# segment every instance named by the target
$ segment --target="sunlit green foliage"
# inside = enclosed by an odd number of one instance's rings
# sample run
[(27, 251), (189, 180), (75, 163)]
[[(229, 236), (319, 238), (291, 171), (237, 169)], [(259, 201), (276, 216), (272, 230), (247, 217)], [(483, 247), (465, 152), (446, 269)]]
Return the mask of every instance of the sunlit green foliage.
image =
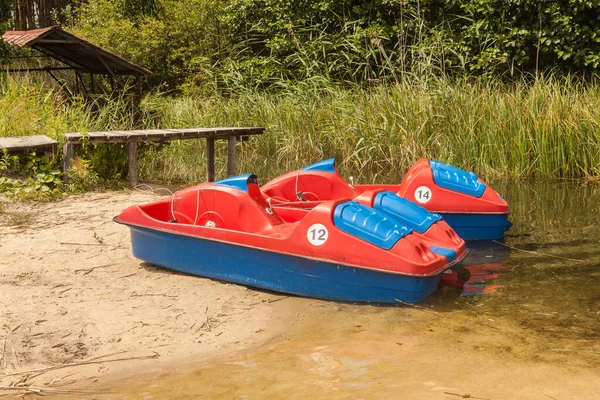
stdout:
[(172, 90), (184, 85), (205, 79), (214, 61), (212, 55), (218, 55), (221, 50), (223, 33), (217, 16), (220, 12), (220, 3), (206, 0), (157, 0), (151, 8), (140, 7), (146, 2), (138, 1), (139, 7), (133, 7), (130, 2), (110, 0), (94, 0), (82, 5), (78, 12), (78, 18), (69, 29), (73, 32), (132, 61), (149, 68), (154, 73), (146, 82), (155, 88), (159, 85), (162, 90)]
[[(23, 155), (9, 155), (5, 150), (0, 155), (0, 193), (6, 195), (23, 199), (46, 200), (50, 200), (58, 198), (62, 196), (64, 192), (64, 186), (61, 179), (61, 171), (56, 167), (56, 163), (49, 159), (45, 156), (41, 156), (33, 152)], [(7, 176), (3, 176), (2, 172), (10, 171), (13, 174), (23, 174), (27, 176), (25, 179), (17, 179)]]
[(219, 0), (155, 0), (150, 2), (111, 0), (91, 0), (82, 5), (71, 29), (95, 42), (152, 69), (155, 73), (150, 83), (163, 83), (168, 90), (181, 89), (189, 93), (216, 91), (223, 93), (259, 88), (278, 89), (292, 82), (324, 80), (338, 84), (352, 83), (367, 86), (384, 82), (393, 83), (429, 74), (461, 76), (472, 74), (511, 77), (548, 71), (587, 74), (598, 71), (600, 64), (600, 2), (578, 0), (476, 0), (472, 1), (406, 0)]

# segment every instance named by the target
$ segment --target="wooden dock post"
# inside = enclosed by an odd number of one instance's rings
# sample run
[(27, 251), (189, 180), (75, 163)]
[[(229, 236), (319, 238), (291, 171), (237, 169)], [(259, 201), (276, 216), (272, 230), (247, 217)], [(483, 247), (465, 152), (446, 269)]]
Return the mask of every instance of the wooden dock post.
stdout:
[(73, 144), (67, 140), (63, 145), (63, 182), (67, 185), (69, 182), (69, 172), (72, 166), (73, 152)]
[(214, 182), (215, 175), (214, 166), (215, 161), (214, 159), (215, 139), (211, 137), (207, 137), (206, 140), (207, 162), (206, 168), (207, 178), (207, 182)]
[(128, 175), (129, 185), (133, 187), (137, 185), (138, 181), (137, 180), (138, 175), (137, 162), (137, 148), (138, 142), (135, 140), (129, 140), (128, 145)]
[(227, 173), (228, 177), (232, 176), (236, 174), (236, 146), (237, 138), (234, 134), (228, 137), (228, 156)]

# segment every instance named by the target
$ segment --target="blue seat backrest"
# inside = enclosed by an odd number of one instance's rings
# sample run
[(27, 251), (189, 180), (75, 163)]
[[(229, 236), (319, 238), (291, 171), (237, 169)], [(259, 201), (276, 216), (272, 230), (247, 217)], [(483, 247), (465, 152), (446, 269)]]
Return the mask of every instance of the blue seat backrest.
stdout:
[(483, 194), (486, 188), (485, 184), (478, 179), (477, 175), (473, 172), (467, 172), (461, 169), (441, 163), (441, 162), (432, 160), (429, 163), (432, 170), (434, 180), (437, 185), (443, 188), (451, 190), (476, 197), (481, 197)]
[(334, 211), (333, 222), (337, 228), (360, 239), (384, 249), (389, 250), (403, 237), (410, 233), (411, 229), (401, 225), (387, 214), (381, 212), (353, 201), (349, 201), (336, 205)]
[(432, 213), (415, 203), (407, 199), (401, 197), (390, 191), (384, 191), (376, 194), (373, 204), (373, 208), (388, 214), (398, 221), (400, 224), (420, 233), (424, 233), (434, 224), (442, 219), (440, 215)]
[(323, 160), (314, 164), (310, 165), (306, 167), (302, 168), (302, 171), (316, 171), (332, 173), (336, 174), (335, 167), (335, 158), (331, 158), (329, 159)]

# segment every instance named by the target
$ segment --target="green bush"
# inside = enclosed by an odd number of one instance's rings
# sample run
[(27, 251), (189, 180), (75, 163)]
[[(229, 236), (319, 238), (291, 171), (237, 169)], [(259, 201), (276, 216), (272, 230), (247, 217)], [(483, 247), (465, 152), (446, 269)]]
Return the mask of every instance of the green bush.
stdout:
[(134, 1), (108, 0), (92, 0), (82, 5), (78, 10), (78, 17), (69, 29), (74, 33), (83, 36), (91, 41), (151, 70), (153, 74), (148, 80), (148, 85), (161, 90), (173, 90), (188, 82), (203, 79), (214, 61), (213, 58), (227, 47), (223, 41), (223, 30), (217, 17), (220, 11), (220, 5), (208, 0), (157, 0), (153, 2)]
[(94, 42), (149, 68), (155, 73), (149, 80), (150, 86), (201, 94), (216, 90), (229, 93), (250, 88), (280, 89), (292, 83), (325, 80), (331, 82), (367, 85), (433, 76), (478, 74), (511, 76), (548, 70), (583, 73), (597, 72), (600, 64), (600, 2), (579, 0), (334, 0), (225, 0), (217, 2), (205, 0), (156, 0), (148, 2), (137, 0), (91, 0), (82, 5), (71, 29)]
[(471, 0), (452, 2), (459, 5), (458, 12), (462, 18), (453, 23), (460, 41), (468, 52), (473, 57), (472, 68), (484, 72), (495, 69), (506, 70), (511, 72), (515, 69), (531, 72), (557, 68), (566, 71), (597, 71), (600, 64), (600, 3), (596, 1), (578, 0)]
[[(40, 156), (34, 152), (18, 155), (9, 155), (5, 150), (0, 155), (0, 193), (24, 199), (45, 200), (50, 200), (62, 197), (64, 188), (61, 177), (62, 173), (57, 167), (54, 160), (50, 160), (45, 156)], [(4, 175), (2, 172), (27, 176), (26, 178), (18, 179)]]

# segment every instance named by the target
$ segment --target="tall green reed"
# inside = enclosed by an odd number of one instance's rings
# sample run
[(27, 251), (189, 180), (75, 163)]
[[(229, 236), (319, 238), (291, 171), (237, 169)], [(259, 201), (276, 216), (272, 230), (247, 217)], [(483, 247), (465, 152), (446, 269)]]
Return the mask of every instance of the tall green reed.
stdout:
[[(137, 109), (125, 96), (99, 97), (94, 102), (68, 101), (56, 91), (42, 88), (31, 82), (6, 78), (0, 81), (0, 135), (48, 134), (59, 139), (64, 132), (140, 128), (169, 128), (203, 126), (265, 126), (266, 133), (238, 146), (238, 172), (256, 172), (263, 182), (282, 173), (328, 157), (337, 157), (340, 172), (359, 181), (398, 182), (411, 164), (421, 157), (432, 158), (478, 172), (483, 178), (502, 177), (600, 178), (600, 84), (593, 82), (584, 83), (571, 78), (550, 78), (531, 82), (503, 83), (499, 81), (440, 78), (425, 80), (401, 80), (396, 84), (365, 89), (354, 86), (342, 88), (320, 82), (314, 85), (308, 82), (275, 94), (249, 91), (227, 97), (215, 95), (206, 97), (182, 96), (174, 98), (159, 94), (148, 95)], [(203, 140), (176, 142), (164, 147), (149, 145), (142, 152), (140, 170), (143, 179), (186, 184), (205, 180), (205, 150)], [(226, 171), (225, 142), (217, 145), (217, 177), (223, 177)]]
[[(268, 133), (241, 146), (240, 172), (254, 171), (268, 178), (326, 157), (336, 157), (341, 171), (362, 181), (398, 181), (414, 161), (421, 157), (434, 158), (470, 170), (475, 170), (483, 177), (508, 176), (523, 177), (527, 176), (568, 178), (583, 177), (598, 177), (600, 173), (600, 88), (596, 83), (584, 84), (565, 79), (550, 78), (532, 83), (522, 82), (510, 85), (495, 81), (439, 80), (425, 85), (404, 83), (367, 90), (338, 88), (317, 93), (309, 91), (272, 95), (256, 93), (229, 98), (213, 97), (207, 99), (150, 97), (145, 105), (145, 112), (156, 116), (156, 126), (174, 126), (257, 125), (266, 127)], [(157, 169), (156, 162), (144, 170), (146, 174), (154, 173), (166, 180), (203, 180), (203, 144), (182, 144), (163, 150), (162, 157), (169, 171)]]

